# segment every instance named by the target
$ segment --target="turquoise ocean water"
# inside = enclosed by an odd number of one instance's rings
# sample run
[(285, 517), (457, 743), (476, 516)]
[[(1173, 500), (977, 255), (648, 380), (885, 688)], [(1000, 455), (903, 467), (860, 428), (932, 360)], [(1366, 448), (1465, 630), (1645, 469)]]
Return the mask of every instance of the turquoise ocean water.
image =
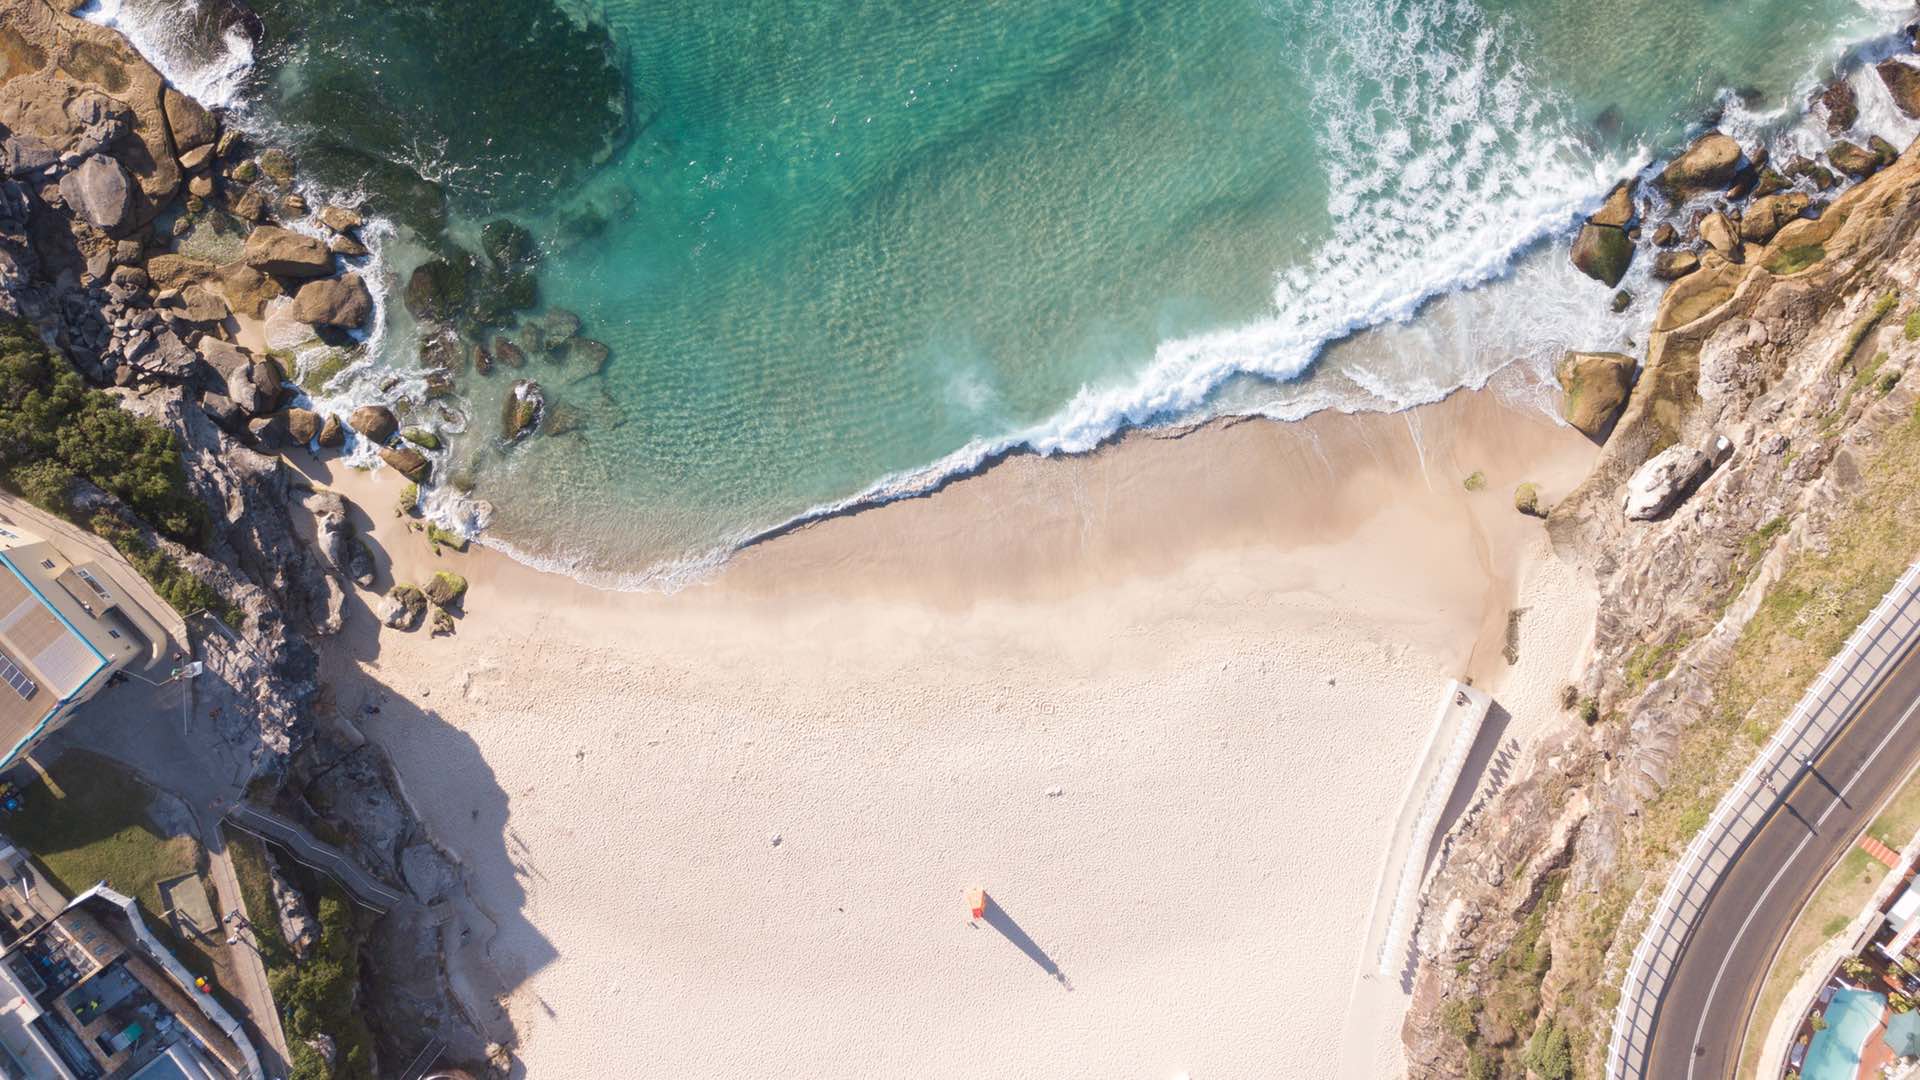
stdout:
[[(915, 492), (1008, 450), (1084, 451), (1127, 427), (1241, 410), (1294, 418), (1318, 408), (1397, 408), (1478, 382), (1509, 360), (1547, 365), (1563, 347), (1627, 347), (1645, 327), (1650, 301), (1612, 315), (1607, 290), (1574, 274), (1553, 245), (1616, 179), (1674, 149), (1714, 111), (1745, 134), (1795, 140), (1798, 104), (1850, 46), (1898, 28), (1902, 6), (1858, 0), (1193, 0), (1184, 3), (609, 0), (420, 0), (259, 0), (257, 46), (216, 0), (116, 0), (92, 13), (123, 28), (183, 86), (238, 109), (262, 145), (286, 145), (319, 191), (365, 197), (382, 218), (373, 272), (394, 276), (363, 365), (328, 388), (329, 401), (417, 396), (418, 333), (398, 294), (411, 266), (454, 245), (480, 251), (482, 224), (506, 217), (535, 237), (539, 307), (572, 310), (611, 354), (602, 374), (535, 356), (523, 371), (458, 374), (455, 398), (418, 406), (417, 418), (457, 432), (440, 473), (472, 488), (462, 499), (444, 485), (432, 505), (450, 516), (490, 508), (487, 536), (525, 556), (619, 585), (678, 577), (754, 534), (821, 508)], [(537, 378), (570, 432), (502, 444), (499, 402), (514, 378)]]

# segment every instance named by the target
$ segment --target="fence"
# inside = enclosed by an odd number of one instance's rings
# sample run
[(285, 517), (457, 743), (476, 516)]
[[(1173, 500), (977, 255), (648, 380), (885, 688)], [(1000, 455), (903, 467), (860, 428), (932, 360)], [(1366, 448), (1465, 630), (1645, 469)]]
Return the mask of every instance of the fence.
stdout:
[(1654, 1018), (1674, 969), (1718, 881), (1773, 810), (1804, 760), (1814, 759), (1920, 635), (1920, 562), (1908, 569), (1854, 633), (1724, 798), (1676, 865), (1627, 968), (1609, 1047), (1606, 1073), (1610, 1080), (1644, 1077)]

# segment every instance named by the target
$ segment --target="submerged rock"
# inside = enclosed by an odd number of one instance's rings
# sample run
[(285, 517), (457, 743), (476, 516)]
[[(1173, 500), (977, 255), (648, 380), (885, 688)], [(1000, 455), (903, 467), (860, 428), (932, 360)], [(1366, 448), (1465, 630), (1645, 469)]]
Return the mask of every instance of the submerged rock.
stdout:
[(493, 359), (510, 368), (518, 369), (524, 367), (526, 360), (525, 353), (510, 339), (502, 335), (494, 338), (492, 353)]
[(502, 437), (509, 443), (519, 440), (536, 428), (540, 422), (545, 406), (544, 392), (537, 382), (523, 379), (516, 382), (503, 402), (502, 417)]
[(1826, 112), (1828, 133), (1836, 135), (1852, 127), (1858, 118), (1858, 108), (1855, 92), (1846, 78), (1837, 78), (1815, 93), (1813, 101)]
[(1689, 496), (1712, 469), (1713, 463), (1705, 453), (1692, 447), (1681, 445), (1668, 448), (1641, 465), (1628, 481), (1623, 510), (1628, 520), (1649, 521), (1664, 517)]
[(461, 313), (471, 297), (471, 264), (462, 254), (459, 260), (444, 258), (430, 260), (415, 268), (409, 278), (403, 296), (405, 306), (418, 320), (449, 321)]
[(586, 337), (576, 337), (569, 346), (569, 356), (585, 370), (581, 377), (602, 374), (610, 360), (611, 350), (606, 344), (595, 339)]
[(1634, 358), (1622, 354), (1606, 352), (1571, 352), (1557, 368), (1556, 375), (1563, 392), (1562, 413), (1568, 423), (1597, 443), (1604, 440), (1631, 390), (1636, 363)]

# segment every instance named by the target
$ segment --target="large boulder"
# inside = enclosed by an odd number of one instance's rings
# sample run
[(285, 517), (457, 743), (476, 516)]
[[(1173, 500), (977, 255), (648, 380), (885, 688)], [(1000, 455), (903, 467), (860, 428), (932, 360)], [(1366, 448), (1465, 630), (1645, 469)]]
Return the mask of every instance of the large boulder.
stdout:
[(1742, 152), (1738, 143), (1729, 136), (1714, 130), (1697, 139), (1661, 172), (1656, 183), (1668, 197), (1677, 201), (1726, 188), (1738, 175)]
[(321, 430), (322, 420), (318, 414), (305, 408), (293, 407), (287, 410), (289, 437), (298, 444), (307, 445), (317, 438)]
[(284, 291), (275, 278), (241, 261), (217, 268), (217, 279), (220, 290), (234, 312), (257, 318), (263, 317), (268, 303), (284, 295)]
[(502, 438), (508, 442), (514, 442), (524, 437), (538, 426), (545, 406), (544, 392), (537, 382), (530, 380), (518, 380), (503, 402), (502, 417)]
[(343, 445), (345, 440), (345, 433), (344, 428), (337, 414), (328, 413), (324, 419), (317, 437), (318, 445), (325, 448), (334, 448)]
[(384, 444), (391, 440), (398, 429), (398, 421), (391, 409), (383, 405), (367, 405), (356, 408), (350, 415), (348, 423), (359, 434), (377, 444)]
[(1765, 244), (1788, 223), (1800, 217), (1809, 207), (1811, 200), (1807, 194), (1795, 190), (1756, 199), (1748, 205), (1741, 220), (1739, 230), (1741, 238), (1747, 241)]
[(1858, 179), (1865, 178), (1889, 162), (1889, 158), (1882, 152), (1862, 147), (1850, 141), (1842, 140), (1829, 147), (1828, 156), (1834, 167), (1851, 177)]
[(386, 627), (409, 631), (418, 625), (428, 606), (425, 595), (417, 587), (406, 584), (396, 584), (382, 602), (377, 613)]
[(294, 297), (292, 316), (297, 321), (320, 327), (354, 329), (364, 324), (372, 314), (373, 303), (369, 290), (358, 273), (350, 273), (343, 277), (312, 280), (301, 285)]
[(1582, 228), (1573, 245), (1570, 256), (1575, 266), (1588, 276), (1611, 287), (1617, 286), (1631, 263), (1634, 248), (1624, 229), (1588, 221)]
[(164, 91), (163, 108), (176, 151), (180, 156), (196, 149), (213, 145), (218, 134), (218, 126), (213, 116), (195, 100), (170, 86)]
[(58, 182), (61, 196), (75, 213), (95, 227), (110, 233), (117, 232), (128, 225), (132, 208), (132, 191), (127, 174), (117, 160), (102, 154), (94, 154)]
[(1650, 521), (1666, 516), (1696, 488), (1712, 469), (1712, 460), (1700, 450), (1683, 445), (1668, 448), (1642, 464), (1629, 480), (1623, 507), (1625, 515), (1631, 521)]
[(1859, 115), (1856, 94), (1849, 82), (1843, 77), (1834, 80), (1815, 92), (1813, 100), (1826, 111), (1828, 133), (1836, 135), (1853, 126)]
[(1636, 362), (1631, 356), (1607, 352), (1570, 352), (1555, 371), (1562, 390), (1562, 413), (1568, 423), (1596, 442), (1604, 440), (1614, 420), (1626, 402), (1632, 386)]
[(394, 447), (380, 446), (377, 451), (383, 462), (416, 483), (424, 483), (429, 480), (431, 473), (431, 461), (422, 453), (410, 446)]
[(1875, 70), (1886, 87), (1899, 110), (1909, 118), (1920, 118), (1920, 69), (1899, 59), (1890, 58), (1878, 64)]
[(249, 374), (261, 405), (260, 412), (270, 412), (278, 409), (287, 392), (285, 384), (287, 380), (286, 372), (278, 360), (270, 356), (256, 359), (251, 366)]
[(264, 225), (255, 228), (246, 240), (244, 260), (247, 265), (260, 272), (288, 277), (313, 278), (328, 276), (333, 270), (333, 255), (323, 240), (276, 226)]

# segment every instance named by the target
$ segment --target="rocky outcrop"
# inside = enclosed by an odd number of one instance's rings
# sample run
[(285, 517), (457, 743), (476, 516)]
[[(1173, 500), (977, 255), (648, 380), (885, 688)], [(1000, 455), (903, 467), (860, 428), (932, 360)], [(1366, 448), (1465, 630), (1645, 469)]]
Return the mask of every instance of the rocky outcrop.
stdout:
[(1596, 442), (1603, 442), (1631, 388), (1636, 364), (1634, 358), (1617, 353), (1575, 352), (1569, 354), (1557, 368), (1556, 375), (1562, 390), (1562, 413), (1568, 423)]
[[(1735, 649), (1794, 554), (1826, 551), (1866, 490), (1863, 474), (1877, 449), (1910, 428), (1920, 389), (1903, 376), (1920, 357), (1900, 318), (1868, 318), (1893, 296), (1901, 311), (1914, 305), (1906, 284), (1920, 278), (1920, 151), (1911, 150), (1811, 219), (1794, 216), (1740, 265), (1710, 254), (1662, 298), (1638, 379), (1589, 477), (1548, 511), (1547, 530), (1558, 554), (1594, 577), (1600, 597), (1587, 668), (1567, 691), (1574, 715), (1519, 765), (1507, 785), (1459, 825), (1427, 894), (1410, 1012), (1402, 1031), (1408, 1057), (1422, 1076), (1460, 1078), (1469, 1074), (1469, 1033), (1483, 1074), (1490, 1055), (1514, 1065), (1537, 1017), (1585, 1034), (1577, 1074), (1600, 1075), (1616, 983), (1672, 858), (1687, 836), (1647, 831), (1687, 746), (1694, 755), (1714, 740), (1686, 742), (1702, 723), (1766, 724), (1774, 714), (1726, 717), (1724, 694)], [(1683, 801), (1739, 773), (1753, 745), (1736, 735), (1717, 762), (1688, 757)], [(1505, 1003), (1524, 986), (1526, 1005), (1517, 1015)]]
[(1845, 78), (1837, 78), (1815, 92), (1812, 102), (1826, 114), (1828, 133), (1837, 135), (1852, 127), (1857, 120), (1859, 113), (1855, 91)]
[[(276, 274), (300, 280), (332, 273), (327, 244), (272, 223), (231, 263), (171, 250), (174, 233), (150, 227), (180, 194), (184, 174), (194, 179), (178, 222), (215, 220), (223, 207), (250, 221), (306, 212), (304, 202), (270, 186), (276, 175), (244, 179), (247, 150), (219, 118), (173, 89), (113, 31), (70, 17), (70, 4), (0, 4), (0, 317), (25, 319), (88, 382), (174, 435), (183, 458), (187, 492), (206, 513), (190, 544), (158, 532), (118, 498), (81, 480), (67, 488), (73, 520), (107, 528), (210, 591), (209, 607), (186, 621), (194, 652), (206, 669), (194, 682), (196, 736), (214, 739), (208, 760), (245, 760), (265, 786), (297, 775), (306, 790), (327, 792), (330, 818), (356, 856), (397, 881), (396, 852), (430, 840), (407, 810), (378, 747), (362, 741), (342, 758), (321, 736), (314, 714), (324, 703), (313, 639), (344, 626), (353, 587), (373, 583), (372, 556), (337, 499), (315, 498), (305, 478), (269, 451), (301, 440), (337, 447), (345, 435), (339, 418), (286, 408), (281, 364), (236, 345), (228, 314), (260, 315), (283, 291)], [(482, 1061), (488, 1041), (448, 990), (438, 921), (416, 906), (377, 922), (360, 989), (405, 1010), (398, 1021), (369, 1011), (370, 1023), (400, 1025), (410, 1046), (427, 1030), (458, 1046), (462, 1060)], [(286, 903), (288, 941), (312, 940)], [(402, 1062), (365, 1061), (362, 1071), (385, 1076)]]
[(286, 879), (271, 848), (262, 848), (266, 853), (270, 892), (275, 908), (275, 916), (283, 939), (299, 959), (305, 960), (319, 939), (319, 930), (303, 894)]

